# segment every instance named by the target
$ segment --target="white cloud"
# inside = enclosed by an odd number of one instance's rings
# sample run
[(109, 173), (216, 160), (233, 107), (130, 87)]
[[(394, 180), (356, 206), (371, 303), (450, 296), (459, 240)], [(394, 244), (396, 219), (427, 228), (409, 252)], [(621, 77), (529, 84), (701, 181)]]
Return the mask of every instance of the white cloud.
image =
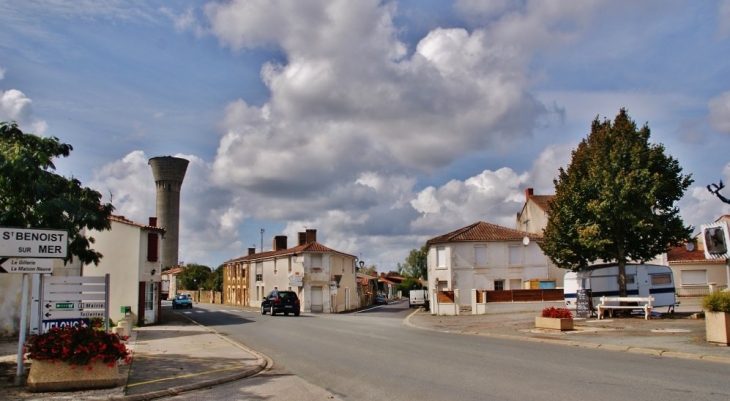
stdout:
[(710, 100), (708, 105), (710, 124), (713, 128), (722, 133), (730, 134), (730, 92), (724, 92), (724, 93)]
[(207, 11), (213, 31), (221, 40), (235, 49), (272, 42), (278, 44), (286, 54), (286, 64), (266, 64), (261, 74), (271, 93), (270, 101), (259, 108), (240, 100), (228, 105), (223, 126), (226, 132), (213, 165), (215, 179), (219, 184), (241, 187), (254, 192), (284, 195), (295, 193), (305, 196), (349, 183), (363, 170), (403, 174), (431, 171), (448, 165), (466, 154), (529, 137), (538, 118), (549, 111), (527, 92), (527, 54), (514, 47), (505, 47), (489, 39), (486, 31), (476, 30), (470, 33), (463, 29), (435, 29), (418, 43), (414, 54), (408, 57), (392, 23), (393, 5), (378, 7), (379, 2), (345, 2), (337, 1), (313, 3), (235, 2), (208, 6)]
[(47, 128), (46, 122), (41, 120), (36, 120), (33, 115), (32, 101), (21, 91), (14, 89), (10, 89), (5, 91), (0, 90), (0, 121), (14, 121), (18, 124), (20, 129), (27, 133), (33, 133), (40, 136), (44, 134)]

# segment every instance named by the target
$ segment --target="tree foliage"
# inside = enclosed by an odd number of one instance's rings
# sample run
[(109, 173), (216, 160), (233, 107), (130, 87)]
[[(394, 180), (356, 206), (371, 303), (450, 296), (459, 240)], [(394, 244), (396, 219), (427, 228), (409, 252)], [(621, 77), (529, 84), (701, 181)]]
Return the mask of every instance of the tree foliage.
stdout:
[(186, 266), (184, 270), (177, 275), (178, 280), (184, 289), (194, 291), (201, 289), (213, 289), (209, 281), (213, 275), (210, 267), (204, 265), (194, 264), (190, 264)]
[(404, 263), (397, 265), (398, 270), (398, 274), (406, 278), (421, 279), (427, 280), (427, 248), (425, 245), (419, 249), (412, 249), (409, 254)]
[(376, 276), (377, 274), (377, 266), (373, 264), (369, 266), (365, 266), (357, 271), (359, 273), (371, 276)]
[(663, 145), (649, 143), (650, 133), (648, 124), (639, 129), (623, 108), (613, 121), (595, 119), (592, 123), (591, 132), (572, 153), (572, 160), (566, 171), (561, 167), (555, 183), (555, 196), (550, 203), (551, 209), (541, 248), (558, 267), (575, 270), (582, 270), (595, 261), (616, 262), (619, 267), (620, 296), (626, 296), (625, 263), (630, 260), (643, 262), (667, 251), (670, 246), (681, 245), (691, 235), (692, 227), (685, 227), (676, 204), (693, 181), (690, 175), (684, 176), (677, 160), (665, 154)]
[(114, 209), (111, 204), (101, 204), (101, 193), (87, 187), (83, 187), (79, 180), (72, 178), (68, 179), (55, 173), (54, 159), (60, 157), (68, 157), (73, 149), (71, 145), (62, 143), (55, 137), (44, 137), (23, 133), (15, 123), (0, 122), (0, 226), (26, 228), (60, 229), (68, 232), (69, 242), (68, 247), (69, 253), (67, 261), (76, 256), (84, 264), (98, 264), (102, 255), (90, 248), (95, 239), (83, 235), (84, 228), (102, 231), (111, 229), (109, 218)]

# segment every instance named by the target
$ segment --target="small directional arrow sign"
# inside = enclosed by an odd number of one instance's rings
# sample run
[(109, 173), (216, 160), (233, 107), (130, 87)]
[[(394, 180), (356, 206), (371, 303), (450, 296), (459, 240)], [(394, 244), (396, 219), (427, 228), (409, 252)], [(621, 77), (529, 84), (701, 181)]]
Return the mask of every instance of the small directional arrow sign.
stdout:
[(40, 274), (53, 272), (53, 259), (32, 259), (10, 258), (4, 258), (0, 258), (0, 273), (16, 273), (14, 274), (31, 273)]

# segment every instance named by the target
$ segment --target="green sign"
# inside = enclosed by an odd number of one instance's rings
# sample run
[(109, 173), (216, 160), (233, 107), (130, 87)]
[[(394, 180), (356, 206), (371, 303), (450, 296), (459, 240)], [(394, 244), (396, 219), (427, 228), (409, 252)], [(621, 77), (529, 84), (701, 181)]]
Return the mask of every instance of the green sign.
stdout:
[(74, 309), (74, 303), (66, 302), (64, 303), (55, 303), (55, 308), (58, 309)]

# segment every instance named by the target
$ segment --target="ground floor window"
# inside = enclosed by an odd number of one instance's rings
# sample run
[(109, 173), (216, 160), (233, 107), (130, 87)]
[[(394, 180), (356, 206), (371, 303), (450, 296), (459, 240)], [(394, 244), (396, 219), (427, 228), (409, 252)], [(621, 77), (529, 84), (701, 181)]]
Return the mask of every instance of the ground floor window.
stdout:
[(506, 289), (504, 287), (505, 281), (503, 280), (494, 280), (494, 290), (502, 290)]

